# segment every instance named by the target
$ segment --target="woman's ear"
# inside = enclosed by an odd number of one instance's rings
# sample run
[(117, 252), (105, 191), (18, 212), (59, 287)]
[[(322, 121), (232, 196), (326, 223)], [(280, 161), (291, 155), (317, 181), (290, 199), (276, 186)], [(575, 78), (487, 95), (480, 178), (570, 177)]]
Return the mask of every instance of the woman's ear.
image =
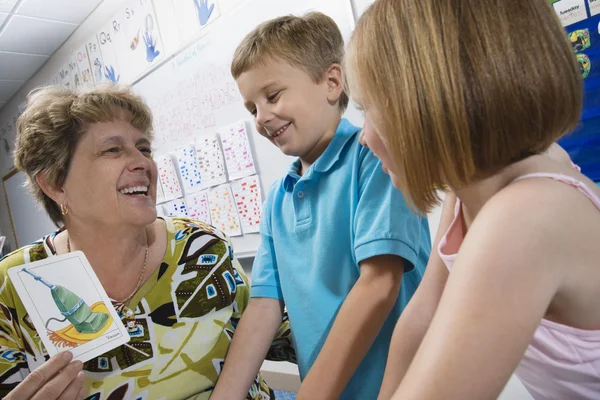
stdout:
[(330, 103), (334, 103), (338, 101), (344, 90), (344, 80), (342, 68), (340, 64), (331, 64), (328, 69), (325, 77), (327, 85), (328, 91), (328, 100)]
[(60, 204), (64, 204), (65, 200), (65, 194), (63, 189), (57, 187), (49, 182), (48, 177), (46, 172), (40, 172), (34, 177), (37, 183), (45, 194), (55, 202), (60, 205)]

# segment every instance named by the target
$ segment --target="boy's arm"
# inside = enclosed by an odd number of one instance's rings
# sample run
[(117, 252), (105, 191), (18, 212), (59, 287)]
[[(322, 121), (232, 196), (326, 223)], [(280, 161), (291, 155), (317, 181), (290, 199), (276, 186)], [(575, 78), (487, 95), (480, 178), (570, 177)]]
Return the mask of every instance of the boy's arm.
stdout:
[(360, 276), (344, 302), (336, 318), (332, 328), (320, 353), (301, 386), (297, 398), (314, 400), (339, 398), (354, 373), (373, 343), (397, 299), (401, 283), (403, 271), (403, 259), (397, 256), (387, 255), (381, 255), (364, 260), (360, 265)]
[(277, 299), (269, 298), (252, 298), (243, 314), (236, 330), (226, 358), (224, 366), (212, 395), (211, 399), (215, 400), (219, 399), (230, 400), (245, 399), (252, 383), (260, 369), (274, 337), (281, 324), (283, 312), (283, 302)]

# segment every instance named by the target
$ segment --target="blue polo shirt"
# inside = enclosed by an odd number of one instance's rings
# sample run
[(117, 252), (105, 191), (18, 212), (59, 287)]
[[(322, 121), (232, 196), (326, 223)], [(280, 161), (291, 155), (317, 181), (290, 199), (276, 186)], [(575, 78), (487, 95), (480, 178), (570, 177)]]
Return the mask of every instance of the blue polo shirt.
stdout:
[(427, 220), (414, 214), (406, 204), (400, 191), (394, 188), (389, 177), (383, 172), (381, 163), (372, 152), (358, 142), (359, 129), (343, 118), (329, 146), (303, 176), (299, 176), (300, 161), (296, 160), (285, 177), (272, 185), (265, 202), (260, 229), (262, 241), (255, 259), (252, 274), (252, 297), (264, 297), (283, 300), (288, 310), (301, 378), (305, 377), (320, 352), (342, 304), (359, 277), (359, 262), (374, 256), (389, 254), (401, 256), (406, 262), (399, 298), (371, 348), (346, 388), (341, 399), (376, 399), (382, 380), (393, 330), (401, 312), (415, 291), (422, 278), (431, 248), (429, 230)]

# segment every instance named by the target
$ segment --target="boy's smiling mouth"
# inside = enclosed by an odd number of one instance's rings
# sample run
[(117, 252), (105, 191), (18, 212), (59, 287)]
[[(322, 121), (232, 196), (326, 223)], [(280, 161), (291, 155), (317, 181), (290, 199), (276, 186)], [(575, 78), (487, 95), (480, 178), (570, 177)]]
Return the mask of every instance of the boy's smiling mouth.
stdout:
[(287, 131), (287, 129), (291, 124), (291, 122), (286, 124), (272, 133), (271, 133), (267, 131), (268, 135), (273, 139), (277, 138), (285, 132)]

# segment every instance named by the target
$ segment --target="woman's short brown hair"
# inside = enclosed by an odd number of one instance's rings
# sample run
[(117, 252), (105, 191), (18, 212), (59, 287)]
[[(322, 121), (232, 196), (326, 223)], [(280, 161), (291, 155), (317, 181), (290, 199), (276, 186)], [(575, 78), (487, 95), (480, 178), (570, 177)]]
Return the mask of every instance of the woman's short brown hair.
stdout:
[[(271, 19), (259, 25), (244, 38), (235, 51), (231, 65), (232, 76), (236, 79), (243, 73), (255, 67), (274, 61), (283, 61), (308, 73), (315, 83), (322, 83), (323, 75), (332, 64), (341, 64), (344, 53), (344, 43), (342, 35), (336, 23), (331, 17), (319, 12), (310, 12), (301, 17), (290, 15)], [(342, 93), (338, 103), (342, 112), (346, 109), (349, 101), (347, 93)]]
[(146, 134), (152, 140), (152, 119), (150, 110), (140, 97), (134, 94), (129, 87), (109, 84), (87, 92), (76, 92), (63, 87), (51, 86), (32, 91), (28, 97), (26, 109), (17, 121), (17, 134), (14, 155), (14, 162), (17, 169), (28, 174), (28, 186), (36, 199), (45, 209), (54, 223), (59, 226), (65, 223), (59, 206), (43, 192), (36, 180), (36, 176), (41, 173), (45, 174), (48, 184), (59, 188), (64, 184), (73, 154), (80, 139), (91, 124), (119, 119), (127, 116), (133, 126)]
[(349, 46), (347, 63), (351, 88), (358, 88), (363, 106), (377, 110), (380, 115), (379, 132), (388, 144), (391, 156), (404, 171), (400, 179), (416, 207), (427, 212), (439, 201), (435, 188), (445, 184), (457, 188), (496, 173), (510, 164), (547, 149), (549, 145), (576, 126), (582, 106), (582, 85), (580, 73), (571, 47), (553, 9), (546, 0), (419, 0), (377, 0), (360, 19)]

